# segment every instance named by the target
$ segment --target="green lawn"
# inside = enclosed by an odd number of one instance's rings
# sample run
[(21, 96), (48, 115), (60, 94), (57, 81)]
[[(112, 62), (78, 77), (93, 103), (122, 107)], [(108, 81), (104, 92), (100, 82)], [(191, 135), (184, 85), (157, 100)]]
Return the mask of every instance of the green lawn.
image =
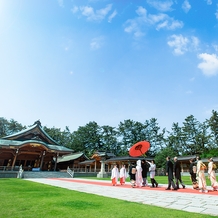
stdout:
[(145, 218), (153, 217), (157, 218), (162, 217), (174, 217), (172, 218), (180, 217), (187, 218), (191, 217), (193, 218), (214, 217), (212, 216), (169, 209), (152, 206), (115, 199), (84, 193), (51, 186), (20, 179), (0, 179), (0, 202), (1, 208), (0, 213), (0, 217), (5, 218), (72, 218), (116, 218)]

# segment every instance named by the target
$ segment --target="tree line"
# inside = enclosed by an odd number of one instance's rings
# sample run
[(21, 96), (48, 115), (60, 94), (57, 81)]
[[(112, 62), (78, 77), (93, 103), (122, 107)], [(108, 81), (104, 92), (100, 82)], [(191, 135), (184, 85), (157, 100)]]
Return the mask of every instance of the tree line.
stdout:
[[(165, 163), (166, 156), (178, 156), (199, 155), (202, 157), (213, 157), (218, 156), (218, 111), (213, 110), (210, 118), (201, 123), (193, 115), (187, 116), (181, 126), (177, 123), (173, 123), (170, 131), (166, 130), (166, 128), (161, 129), (158, 124), (157, 119), (153, 118), (144, 121), (144, 123), (135, 121), (129, 119), (119, 123), (118, 127), (113, 127), (106, 125), (100, 126), (94, 121), (88, 123), (84, 126), (80, 126), (76, 131), (71, 132), (67, 125), (64, 130), (55, 127), (49, 128), (45, 126), (42, 127), (46, 133), (50, 135), (59, 145), (62, 145), (71, 149), (75, 152), (84, 152), (89, 157), (96, 151), (106, 151), (114, 153), (117, 156), (128, 156), (128, 151), (133, 144), (145, 140), (150, 142), (150, 148), (145, 156), (154, 157), (158, 167), (162, 167)], [(26, 129), (27, 127), (16, 121), (14, 119), (8, 120), (0, 116), (0, 138), (17, 132)]]

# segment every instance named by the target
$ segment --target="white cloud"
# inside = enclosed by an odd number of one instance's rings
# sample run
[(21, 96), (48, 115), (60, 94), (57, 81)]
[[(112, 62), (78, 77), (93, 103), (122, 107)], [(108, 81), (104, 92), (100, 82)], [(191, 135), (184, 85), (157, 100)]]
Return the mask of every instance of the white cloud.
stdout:
[(136, 13), (140, 16), (146, 16), (147, 14), (147, 10), (141, 6), (140, 5), (136, 11)]
[(212, 45), (215, 51), (218, 52), (218, 44), (214, 44)]
[(173, 48), (173, 51), (175, 55), (182, 55), (186, 52), (199, 49), (198, 48), (199, 42), (198, 38), (193, 36), (188, 38), (181, 35), (177, 35), (173, 34), (175, 35), (170, 36), (170, 38), (168, 42), (167, 43), (169, 46)]
[(198, 67), (201, 71), (202, 69), (203, 74), (207, 76), (214, 76), (218, 74), (218, 58), (216, 54), (212, 54), (202, 53), (198, 55), (198, 58), (203, 60), (202, 61), (199, 65), (198, 63)]
[(111, 23), (112, 19), (117, 15), (117, 11), (115, 9), (112, 14), (108, 17), (108, 22)]
[(156, 28), (158, 30), (162, 29), (163, 27), (163, 29), (174, 30), (178, 28), (182, 28), (183, 26), (183, 22), (181, 21), (175, 20), (172, 18), (168, 17), (166, 21), (165, 19), (164, 21), (159, 23)]
[(63, 0), (58, 0), (58, 3), (60, 7), (64, 7), (64, 4)]
[(73, 14), (77, 13), (79, 9), (77, 6), (74, 6), (71, 10)]
[(218, 3), (217, 5), (217, 9), (215, 13), (216, 19), (218, 19)]
[(197, 50), (198, 50), (198, 47), (200, 42), (198, 38), (194, 36), (191, 37), (191, 43), (192, 41), (190, 49)]
[(171, 6), (173, 5), (173, 1), (172, 0), (162, 1), (163, 0), (159, 1), (151, 0), (147, 0), (147, 3), (156, 9), (160, 11), (164, 11), (164, 12), (168, 11), (172, 11), (172, 10)]
[(91, 40), (90, 46), (90, 49), (93, 50), (98, 50), (99, 49), (103, 46), (104, 42), (104, 37), (102, 36), (94, 38)]
[(188, 13), (191, 8), (191, 6), (188, 0), (185, 0), (182, 5), (182, 9), (183, 9), (185, 13)]
[(187, 51), (188, 51), (187, 45), (189, 41), (188, 38), (184, 37), (181, 35), (172, 35), (170, 38), (172, 39), (166, 43), (171, 47), (174, 48), (174, 53), (177, 55), (181, 55), (185, 53)]
[(170, 30), (174, 30), (178, 28), (182, 28), (183, 27), (183, 23), (182, 21), (174, 20), (174, 18), (170, 17), (166, 14), (162, 13), (156, 14), (148, 14), (146, 9), (141, 6), (136, 10), (136, 12), (138, 15), (139, 16), (133, 19), (130, 19), (126, 21), (124, 31), (128, 33), (132, 33), (136, 36), (140, 36), (145, 35), (142, 29), (146, 27), (144, 26), (154, 26), (156, 30), (165, 29)]
[(88, 6), (84, 6), (80, 7), (80, 10), (83, 16), (88, 17), (86, 18), (90, 21), (99, 21), (103, 20), (112, 8), (112, 4), (108, 4), (106, 7), (95, 11), (94, 8)]
[(212, 4), (212, 0), (204, 0), (206, 1), (208, 5), (211, 5)]
[(151, 24), (155, 24), (159, 22), (163, 22), (163, 21), (168, 19), (168, 15), (166, 14), (161, 13), (159, 14), (149, 14), (148, 17), (149, 21)]

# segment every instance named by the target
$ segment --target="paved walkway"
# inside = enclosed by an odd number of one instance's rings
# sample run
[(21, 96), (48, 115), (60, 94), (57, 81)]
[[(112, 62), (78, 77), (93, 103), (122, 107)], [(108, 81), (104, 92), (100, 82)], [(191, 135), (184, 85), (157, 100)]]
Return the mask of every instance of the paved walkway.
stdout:
[[(190, 185), (184, 189), (180, 189), (177, 191), (165, 190), (165, 186), (160, 184), (158, 188), (142, 187), (144, 188), (131, 188), (130, 183), (123, 185), (112, 186), (110, 181), (91, 180), (87, 179), (67, 178), (44, 178), (40, 179), (25, 179), (27, 180), (64, 188), (97, 195), (135, 202), (167, 208), (169, 208), (204, 214), (208, 214), (218, 216), (218, 192), (214, 192), (210, 191), (207, 193), (200, 193), (196, 190), (192, 190)], [(117, 189), (116, 193), (113, 189)]]

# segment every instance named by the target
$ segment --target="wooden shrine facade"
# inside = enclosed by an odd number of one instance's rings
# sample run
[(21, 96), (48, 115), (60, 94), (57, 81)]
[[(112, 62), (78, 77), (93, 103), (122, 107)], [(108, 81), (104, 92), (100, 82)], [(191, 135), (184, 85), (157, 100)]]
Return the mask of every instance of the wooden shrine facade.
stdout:
[(0, 164), (1, 170), (14, 170), (18, 169), (22, 165), (23, 170), (47, 171), (51, 171), (51, 170), (55, 171), (57, 168), (57, 161), (58, 157), (64, 155), (69, 154), (74, 151), (63, 146), (58, 145), (58, 143), (49, 136), (42, 128), (41, 124), (38, 120), (29, 128), (12, 135), (7, 136), (0, 139)]

